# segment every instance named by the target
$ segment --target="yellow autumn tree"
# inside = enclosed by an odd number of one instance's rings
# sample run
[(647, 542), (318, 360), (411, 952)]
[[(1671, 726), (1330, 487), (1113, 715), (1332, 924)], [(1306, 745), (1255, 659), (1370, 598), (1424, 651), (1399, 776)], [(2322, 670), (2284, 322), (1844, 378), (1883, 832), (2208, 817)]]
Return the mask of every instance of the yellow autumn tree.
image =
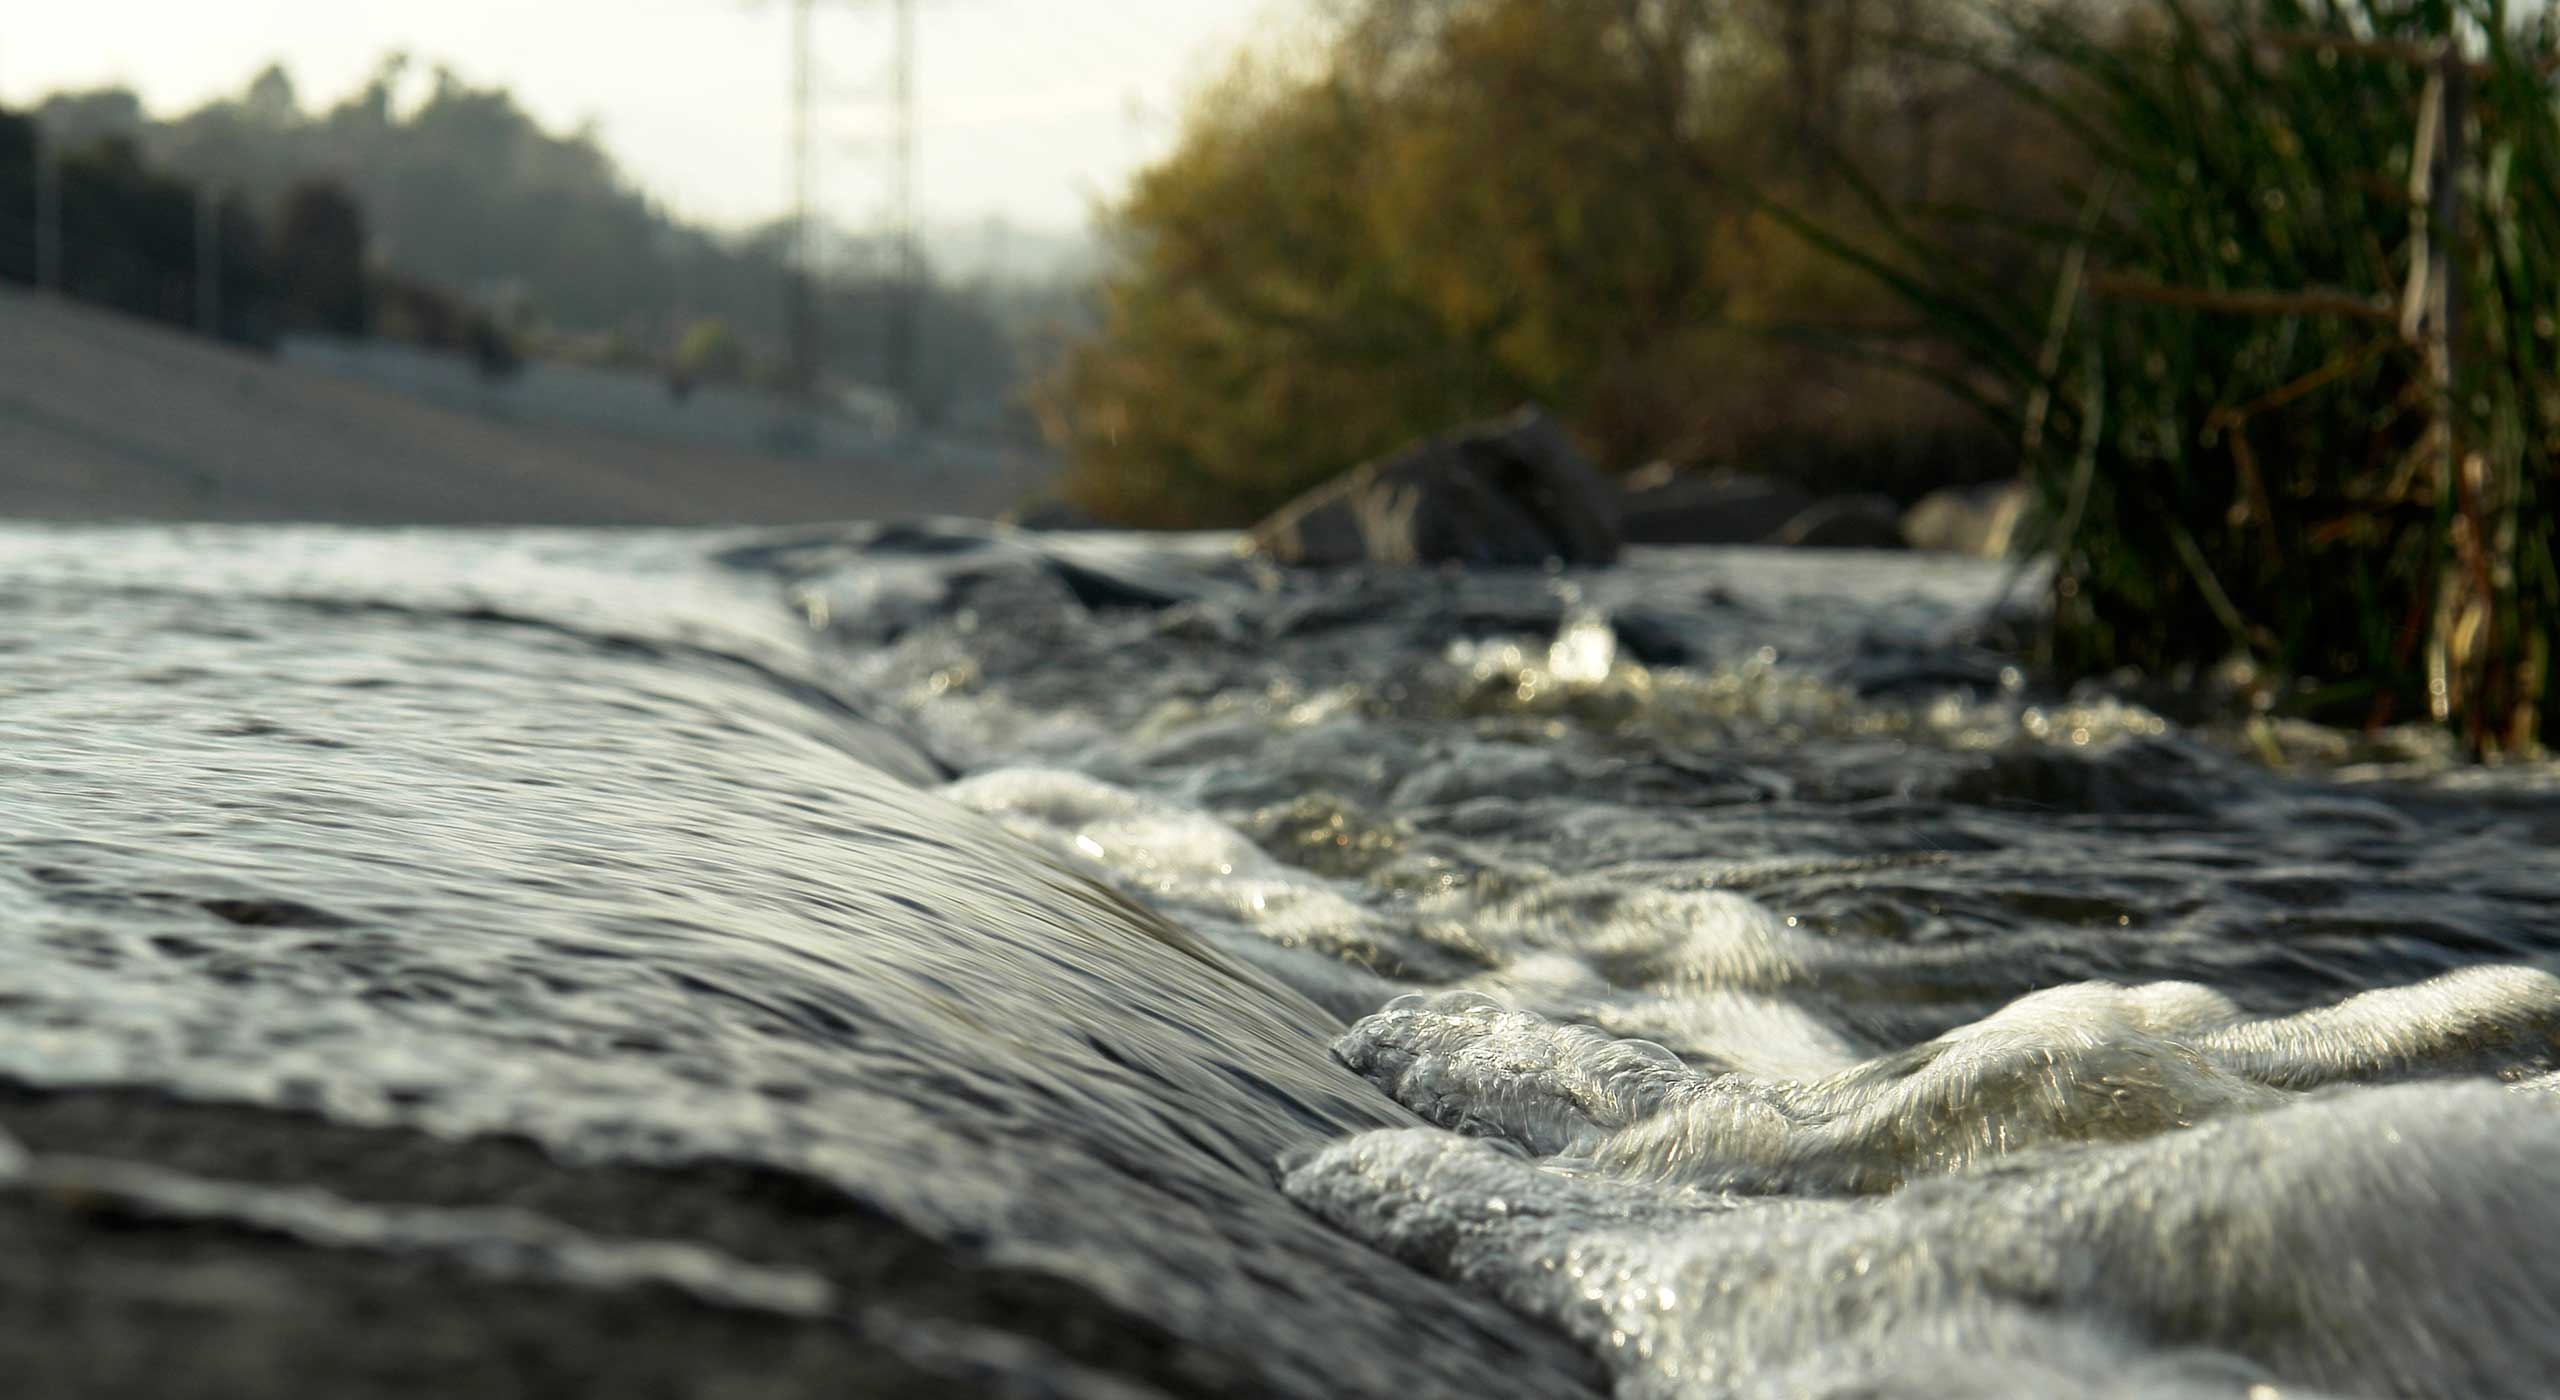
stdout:
[(1561, 413), (1606, 467), (1729, 461), (1803, 426), (1834, 455), (1844, 450), (1841, 406), (1803, 392), (1824, 380), (1876, 423), (1952, 419), (1947, 402), (1835, 368), (1810, 370), (1811, 352), (1769, 333), (1785, 323), (1856, 317), (1868, 285), (1768, 222), (1760, 200), (1844, 201), (1818, 164), (1842, 152), (1887, 168), (1897, 195), (1927, 181), (1935, 123), (1909, 103), (1889, 31), (1925, 18), (1916, 0), (1355, 0), (1306, 62), (1249, 57), (1194, 105), (1175, 153), (1142, 175), (1108, 220), (1118, 264), (1104, 285), (1101, 330), (1071, 352), (1041, 396), (1044, 418), (1069, 459), (1068, 494), (1100, 515), (1135, 525), (1242, 524), (1353, 464), (1455, 422), (1536, 400)]

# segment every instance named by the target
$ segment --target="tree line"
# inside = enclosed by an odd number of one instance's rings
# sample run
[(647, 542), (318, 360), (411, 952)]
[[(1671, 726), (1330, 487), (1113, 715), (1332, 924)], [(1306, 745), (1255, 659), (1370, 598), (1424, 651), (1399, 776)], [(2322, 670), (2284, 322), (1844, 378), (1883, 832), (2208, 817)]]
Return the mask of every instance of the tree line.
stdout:
[(1935, 485), (2011, 472), (2016, 456), (1967, 410), (1968, 369), (1937, 330), (1795, 234), (1781, 215), (1806, 212), (1861, 230), (1889, 203), (1985, 263), (2016, 242), (2001, 222), (2051, 216), (2060, 142), (1999, 79), (1954, 52), (1984, 29), (1973, 5), (1942, 0), (1364, 0), (1344, 4), (1314, 50), (1249, 55), (1197, 102), (1174, 154), (1144, 174), (1108, 218), (1116, 265), (1101, 291), (1103, 325), (1048, 382), (1043, 411), (1072, 460), (1071, 490), (1091, 509), (1137, 523), (1226, 525), (1255, 517), (1311, 483), (1445, 424), (1535, 400), (1562, 414), (1610, 468), (1731, 466), (1909, 499)]
[[(97, 249), (122, 242), (141, 257), (190, 268), (192, 242), (177, 217), (178, 185), (191, 182), (219, 190), (234, 248), (268, 247), (260, 283), (244, 260), (239, 304), (278, 303), (278, 325), (225, 327), (251, 339), (318, 318), (329, 328), (430, 336), (457, 317), (432, 291), (449, 288), (462, 325), (493, 329), (548, 353), (636, 367), (672, 369), (683, 346), (735, 346), (682, 365), (689, 382), (726, 377), (779, 384), (783, 378), (785, 229), (776, 225), (733, 234), (683, 222), (625, 177), (591, 131), (548, 132), (502, 88), (474, 85), (443, 66), (425, 72), (395, 53), (345, 98), (316, 110), (306, 105), (286, 69), (270, 65), (236, 93), (161, 119), (123, 88), (52, 95), (31, 116), (65, 159), (66, 199), (95, 213), (64, 242)], [(889, 296), (914, 297), (918, 345), (913, 409), (921, 418), (988, 428), (1019, 426), (1012, 400), (1037, 328), (1067, 300), (1051, 289), (927, 281), (908, 291), (861, 269), (829, 278), (821, 302), (821, 359), (836, 380), (879, 384), (888, 377), (881, 329)], [(305, 258), (328, 231), (345, 232), (360, 231), (364, 293), (350, 291), (343, 257)], [(30, 228), (32, 207), (14, 211), (0, 192), (0, 226)], [(104, 178), (132, 195), (104, 201), (86, 190)], [(0, 173), (0, 191), (28, 187)]]

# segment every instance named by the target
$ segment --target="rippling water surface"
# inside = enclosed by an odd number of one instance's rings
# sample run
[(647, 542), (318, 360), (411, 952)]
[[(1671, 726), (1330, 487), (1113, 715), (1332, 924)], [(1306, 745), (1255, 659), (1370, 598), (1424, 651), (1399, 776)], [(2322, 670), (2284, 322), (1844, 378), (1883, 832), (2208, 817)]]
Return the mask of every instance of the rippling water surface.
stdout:
[[(720, 535), (11, 530), (0, 543), (0, 1078), (49, 1092), (133, 1089), (464, 1140), (523, 1139), (574, 1171), (743, 1164), (832, 1189), (955, 1253), (1072, 1284), (1200, 1354), (1145, 1384), (1200, 1393), (1768, 1395), (2537, 1395), (2560, 1370), (2560, 983), (2550, 975), (2560, 802), (2546, 769), (2458, 774), (2407, 751), (2298, 732), (2239, 746), (2102, 695), (2052, 696), (1968, 637), (2006, 581), (1994, 566), (1916, 558), (1659, 551), (1605, 573), (1274, 575), (1236, 561), (1222, 539), (1025, 538), (951, 525)], [(642, 1280), (735, 1309), (844, 1321), (931, 1371), (965, 1352), (980, 1379), (1069, 1394), (1143, 1393), (1062, 1338), (995, 1317), (956, 1339), (847, 1291), (820, 1259), (781, 1265), (662, 1219), (642, 1241), (531, 1215), (450, 1210), (0, 1150), (0, 1182), (104, 1191), (354, 1250), (444, 1249), (600, 1289)], [(2265, 743), (2318, 761), (2269, 769)]]

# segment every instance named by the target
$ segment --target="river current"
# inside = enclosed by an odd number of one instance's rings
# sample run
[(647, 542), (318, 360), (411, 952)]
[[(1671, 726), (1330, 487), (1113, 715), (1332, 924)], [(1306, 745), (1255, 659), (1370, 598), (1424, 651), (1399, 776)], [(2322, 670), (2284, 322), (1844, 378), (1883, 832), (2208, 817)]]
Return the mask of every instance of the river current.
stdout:
[(830, 1278), (658, 1222), (644, 1238), (199, 1171), (64, 1159), (0, 1139), (0, 1188), (93, 1191), (354, 1251), (423, 1250), (584, 1288), (673, 1287), (721, 1308), (838, 1321), (990, 1392), (1722, 1396), (2535, 1396), (2560, 1372), (2560, 787), (2549, 767), (2457, 770), (2420, 740), (2180, 724), (2102, 689), (2052, 694), (1977, 637), (2020, 580), (2006, 566), (1916, 556), (1655, 550), (1591, 573), (1271, 572), (1216, 537), (1028, 536), (954, 523), (672, 533), (10, 528), (0, 532), (0, 1082), (283, 1110), (361, 1129), (529, 1141), (572, 1171), (738, 1164), (824, 1185), (957, 1253), (1072, 1283), (1214, 1360), (1134, 1382), (999, 1319), (926, 1327)]

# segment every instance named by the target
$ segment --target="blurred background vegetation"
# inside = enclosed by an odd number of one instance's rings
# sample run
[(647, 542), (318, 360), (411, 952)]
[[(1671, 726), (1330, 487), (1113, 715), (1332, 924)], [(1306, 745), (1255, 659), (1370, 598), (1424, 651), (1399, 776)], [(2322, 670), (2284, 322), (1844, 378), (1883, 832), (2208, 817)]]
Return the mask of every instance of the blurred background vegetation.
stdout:
[(1247, 57), (1198, 104), (1175, 155), (1143, 176), (1105, 227), (1118, 263), (1102, 292), (1102, 331), (1061, 366), (1041, 402), (1069, 457), (1073, 498), (1106, 517), (1148, 524), (1240, 524), (1354, 463), (1438, 426), (1535, 400), (1564, 416), (1609, 469), (1734, 467), (1783, 475), (1821, 491), (1876, 490), (1906, 501), (1935, 486), (2008, 475), (2015, 453), (1964, 400), (1984, 391), (1939, 330), (1770, 216), (1773, 203), (1854, 230), (1879, 197), (1927, 215), (1936, 236), (1977, 265), (1999, 265), (2017, 240), (2003, 225), (2048, 216), (2066, 146), (1993, 75), (1949, 54), (1996, 38), (1972, 5), (1944, 0), (1369, 0), (1345, 7), (1320, 41)]
[[(406, 56), (390, 55), (358, 91), (322, 110), (307, 110), (286, 70), (270, 66), (233, 95), (161, 120), (125, 88), (55, 94), (22, 116), (0, 113), (0, 278), (34, 281), (35, 134), (61, 154), (66, 290), (79, 298), (191, 326), (197, 190), (217, 191), (225, 219), (224, 336), (257, 345), (293, 329), (371, 335), (506, 357), (518, 354), (678, 374), (685, 381), (783, 387), (785, 225), (726, 232), (686, 223), (631, 184), (589, 131), (547, 132), (503, 89), (474, 86), (441, 67), (419, 78)], [(985, 277), (962, 283), (931, 275), (915, 292), (918, 342), (914, 413), (926, 425), (1028, 437), (1037, 431), (1016, 389), (1077, 301), (1071, 285)], [(876, 385), (886, 379), (882, 306), (899, 291), (878, 251), (839, 235), (821, 314), (822, 359), (851, 381)]]

